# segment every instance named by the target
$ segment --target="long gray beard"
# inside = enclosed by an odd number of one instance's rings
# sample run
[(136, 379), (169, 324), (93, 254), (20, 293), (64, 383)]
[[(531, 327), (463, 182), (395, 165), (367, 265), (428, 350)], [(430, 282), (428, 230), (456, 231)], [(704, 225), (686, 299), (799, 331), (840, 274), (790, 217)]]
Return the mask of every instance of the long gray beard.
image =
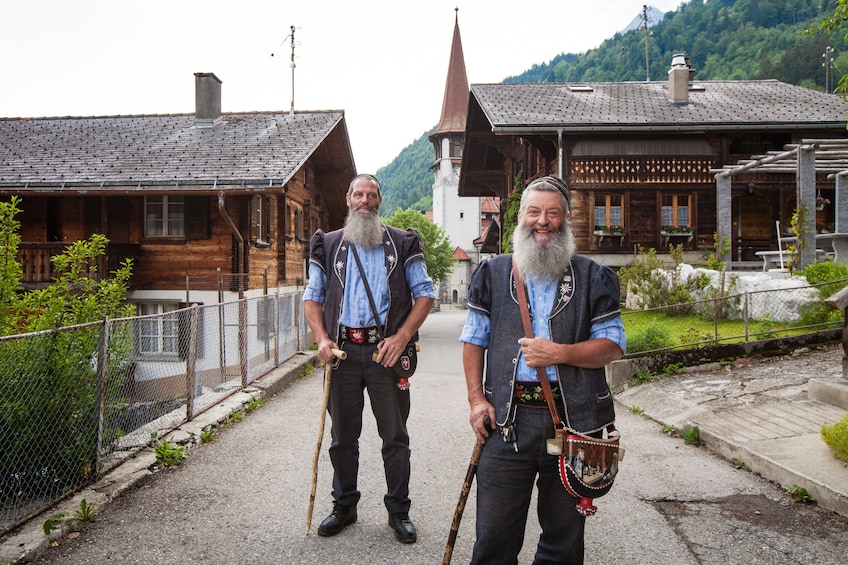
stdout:
[(357, 211), (350, 211), (346, 217), (344, 229), (344, 236), (347, 241), (364, 248), (372, 248), (380, 246), (383, 241), (383, 225), (376, 213), (372, 213), (364, 214)]
[(546, 244), (537, 243), (533, 236), (533, 227), (517, 225), (513, 233), (513, 257), (523, 278), (533, 278), (541, 280), (552, 280), (559, 279), (566, 269), (575, 251), (575, 243), (573, 233), (569, 225), (565, 224)]

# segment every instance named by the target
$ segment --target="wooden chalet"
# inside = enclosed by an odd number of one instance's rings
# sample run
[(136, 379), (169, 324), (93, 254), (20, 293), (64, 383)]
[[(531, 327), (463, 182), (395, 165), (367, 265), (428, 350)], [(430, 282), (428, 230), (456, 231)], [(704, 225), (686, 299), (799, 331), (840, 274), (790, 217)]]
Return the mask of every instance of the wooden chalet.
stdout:
[[(542, 174), (560, 174), (571, 188), (573, 221), (578, 253), (610, 255), (610, 264), (627, 262), (638, 247), (667, 251), (670, 245), (681, 243), (687, 250), (713, 249), (719, 211), (714, 173), (724, 166), (799, 143), (803, 139), (845, 139), (848, 105), (841, 97), (772, 80), (744, 81), (696, 81), (685, 57), (675, 56), (668, 81), (564, 84), (559, 83), (477, 84), (470, 88), (459, 190), (460, 196), (495, 196), (504, 199), (514, 191), (517, 176), (526, 181)], [(776, 221), (788, 228), (798, 200), (794, 176), (752, 171), (732, 177), (730, 210), (733, 260), (756, 261), (755, 252), (777, 246)], [(833, 202), (834, 180), (823, 170), (816, 177), (817, 193)], [(834, 207), (817, 212), (817, 223), (824, 227), (833, 222)]]
[(344, 197), (349, 181), (356, 173), (343, 111), (221, 113), (221, 81), (212, 73), (196, 73), (196, 110), (194, 114), (0, 119), (0, 198), (22, 197), (20, 258), (26, 287), (49, 283), (52, 277), (49, 258), (70, 243), (100, 232), (110, 239), (105, 269), (114, 269), (124, 257), (134, 259), (130, 298), (216, 287), (225, 279), (225, 291), (242, 291), (304, 283), (309, 239), (316, 228), (334, 229), (342, 225), (346, 210)]

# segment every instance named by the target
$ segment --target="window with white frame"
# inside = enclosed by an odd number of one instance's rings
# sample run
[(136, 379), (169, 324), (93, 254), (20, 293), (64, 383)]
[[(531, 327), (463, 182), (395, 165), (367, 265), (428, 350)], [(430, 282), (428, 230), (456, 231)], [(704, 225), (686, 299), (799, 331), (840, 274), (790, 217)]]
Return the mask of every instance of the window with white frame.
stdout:
[(689, 195), (668, 194), (662, 196), (661, 217), (661, 225), (664, 230), (667, 227), (687, 227), (690, 225), (689, 206)]
[(184, 197), (163, 195), (161, 196), (145, 196), (145, 237), (185, 237), (185, 206)]
[(623, 197), (621, 194), (595, 194), (594, 199), (594, 230), (604, 230), (616, 227), (624, 228), (623, 207), (622, 203)]
[(176, 312), (177, 304), (138, 303), (137, 308), (139, 316), (146, 316), (139, 321), (138, 334), (139, 352), (143, 354), (154, 354), (158, 353), (169, 354), (178, 354), (179, 342), (179, 321)]

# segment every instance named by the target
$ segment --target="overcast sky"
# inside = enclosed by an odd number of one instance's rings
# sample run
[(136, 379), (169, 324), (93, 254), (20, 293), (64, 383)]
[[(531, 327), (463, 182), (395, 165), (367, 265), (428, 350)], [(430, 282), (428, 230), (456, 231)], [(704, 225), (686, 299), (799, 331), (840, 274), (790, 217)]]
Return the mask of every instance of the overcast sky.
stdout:
[[(0, 117), (95, 116), (194, 112), (194, 72), (213, 72), (222, 82), (222, 109), (226, 112), (253, 111), (288, 111), (292, 102), (291, 26), (295, 26), (294, 106), (296, 110), (344, 110), (357, 171), (374, 172), (439, 121), (456, 6), (469, 83), (497, 83), (563, 53), (579, 53), (593, 48), (623, 28), (641, 12), (644, 0), (149, 0), (1, 0), (0, 5)], [(664, 12), (678, 8), (682, 0), (656, 0), (648, 3)]]

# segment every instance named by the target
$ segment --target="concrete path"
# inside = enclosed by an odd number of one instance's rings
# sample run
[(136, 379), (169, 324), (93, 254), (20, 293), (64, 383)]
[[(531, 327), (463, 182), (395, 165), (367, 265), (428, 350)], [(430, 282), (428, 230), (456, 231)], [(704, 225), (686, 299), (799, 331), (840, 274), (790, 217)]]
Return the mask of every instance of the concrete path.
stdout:
[[(474, 442), (467, 420), (467, 407), (458, 336), (464, 321), (464, 311), (432, 313), (422, 329), (420, 365), (412, 381), (412, 518), (419, 530), (418, 544), (400, 545), (387, 525), (382, 499), (385, 487), (376, 429), (367, 408), (361, 448), (359, 521), (334, 538), (320, 538), (316, 527), (331, 509), (328, 419), (319, 462), (319, 477), (311, 535), (305, 525), (311, 479), (312, 458), (317, 438), (322, 381), (320, 371), (297, 378), (313, 356), (301, 355), (261, 380), (254, 389), (240, 393), (177, 432), (185, 438), (213, 422), (220, 422), (252, 396), (268, 394), (268, 401), (233, 426), (220, 431), (218, 441), (193, 447), (181, 467), (150, 473), (153, 456), (146, 452), (62, 506), (71, 515), (83, 497), (98, 507), (97, 516), (76, 535), (44, 537), (39, 518), (0, 544), (0, 563), (37, 559), (38, 563), (344, 564), (441, 563), (454, 509)], [(627, 451), (616, 485), (609, 495), (597, 501), (599, 512), (587, 522), (586, 564), (626, 563), (679, 564), (724, 563), (842, 563), (848, 542), (848, 521), (821, 509), (793, 503), (782, 488), (711, 453), (663, 433), (655, 421), (627, 409), (641, 403), (649, 415), (656, 405), (657, 421), (675, 393), (663, 392), (664, 380), (626, 390), (618, 407), (618, 423)], [(468, 563), (474, 538), (475, 495), (472, 489), (451, 562)], [(674, 413), (700, 418), (704, 437), (712, 431), (704, 404), (686, 401)], [(530, 564), (539, 528), (532, 509), (520, 562)], [(697, 375), (681, 377), (692, 392), (714, 401), (722, 396), (699, 388)], [(797, 519), (815, 530), (815, 536), (797, 525)], [(759, 523), (783, 516), (786, 524)]]

